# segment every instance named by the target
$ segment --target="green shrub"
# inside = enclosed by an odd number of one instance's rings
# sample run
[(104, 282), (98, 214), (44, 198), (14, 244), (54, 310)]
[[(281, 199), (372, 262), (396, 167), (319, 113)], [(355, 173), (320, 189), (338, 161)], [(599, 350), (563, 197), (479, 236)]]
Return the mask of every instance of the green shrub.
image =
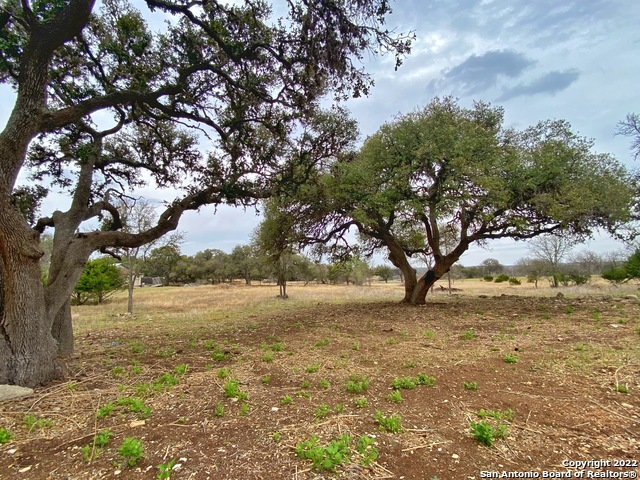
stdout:
[(120, 271), (115, 265), (115, 260), (107, 257), (103, 257), (87, 262), (72, 295), (73, 303), (80, 304), (84, 304), (90, 299), (95, 299), (97, 303), (101, 303), (108, 297), (120, 289), (124, 287), (125, 281), (124, 275)]
[(617, 284), (625, 282), (629, 279), (626, 269), (622, 265), (617, 267), (612, 267), (602, 272), (601, 277), (613, 283)]
[(515, 277), (510, 277), (509, 279), (509, 283), (512, 285), (521, 285), (521, 283), (522, 283), (520, 279)]
[(487, 275), (483, 277), (483, 280), (487, 282), (493, 282), (494, 278), (494, 277), (490, 275)]
[(500, 283), (504, 282), (509, 281), (509, 275), (505, 274), (499, 274), (494, 280), (495, 283)]

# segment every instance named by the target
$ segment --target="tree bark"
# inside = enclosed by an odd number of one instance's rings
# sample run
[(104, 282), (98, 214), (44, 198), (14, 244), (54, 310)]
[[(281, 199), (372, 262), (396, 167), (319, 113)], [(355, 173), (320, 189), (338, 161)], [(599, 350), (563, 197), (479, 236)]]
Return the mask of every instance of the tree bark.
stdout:
[(37, 234), (29, 228), (18, 209), (8, 202), (8, 196), (0, 196), (0, 255), (2, 263), (2, 317), (0, 321), (0, 383), (5, 383), (32, 386), (47, 382), (58, 377), (63, 372), (56, 359), (57, 345), (51, 333), (52, 324), (47, 315), (39, 261), (43, 253), (39, 246)]
[(412, 303), (411, 301), (414, 290), (418, 286), (417, 274), (416, 270), (411, 266), (402, 247), (393, 236), (387, 235), (383, 239), (389, 251), (389, 255), (388, 257), (392, 264), (400, 270), (401, 276), (404, 280), (405, 294), (402, 303)]
[(71, 302), (68, 298), (54, 319), (52, 329), (52, 337), (56, 340), (58, 349), (57, 352), (59, 356), (68, 356), (72, 354), (74, 350), (74, 338), (71, 311)]

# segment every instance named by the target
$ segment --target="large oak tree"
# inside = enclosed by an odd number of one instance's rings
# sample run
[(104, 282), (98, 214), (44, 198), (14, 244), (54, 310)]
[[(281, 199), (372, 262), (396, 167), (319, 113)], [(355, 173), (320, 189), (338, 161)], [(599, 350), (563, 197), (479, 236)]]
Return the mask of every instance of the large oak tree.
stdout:
[[(591, 142), (575, 134), (565, 121), (546, 121), (521, 131), (503, 127), (503, 109), (479, 102), (471, 108), (463, 108), (452, 98), (434, 99), (425, 107), (387, 123), (365, 141), (359, 152), (346, 153), (329, 167), (317, 170), (315, 180), (288, 201), (286, 209), (296, 220), (302, 238), (309, 242), (349, 242), (348, 232), (355, 228), (371, 251), (386, 247), (390, 261), (403, 273), (405, 285), (404, 302), (422, 304), (430, 287), (447, 272), (472, 243), (482, 243), (498, 238), (528, 239), (546, 233), (588, 236), (597, 228), (614, 229), (628, 220), (634, 191), (626, 169), (611, 156), (592, 152)], [(419, 279), (409, 260), (417, 255), (430, 257), (430, 268)]]
[[(62, 374), (56, 357), (73, 349), (69, 296), (91, 252), (119, 247), (134, 248), (175, 229), (182, 214), (208, 204), (229, 203), (239, 205), (274, 193), (277, 188), (273, 180), (286, 181), (281, 153), (292, 137), (318, 109), (318, 100), (331, 92), (336, 99), (366, 94), (373, 81), (357, 64), (366, 52), (393, 52), (398, 63), (409, 50), (410, 39), (385, 30), (382, 25), (390, 10), (387, 0), (355, 0), (336, 3), (330, 0), (287, 1), (287, 16), (277, 19), (266, 2), (258, 0), (237, 5), (213, 0), (145, 0), (147, 9), (172, 17), (162, 31), (149, 29), (144, 16), (122, 0), (105, 0), (97, 12), (93, 0), (1, 0), (0, 5), (0, 80), (15, 87), (16, 100), (0, 140), (0, 382), (35, 386)], [(141, 232), (124, 232), (113, 198), (140, 185), (144, 180), (158, 187), (180, 187), (180, 195), (164, 209), (155, 225)], [(71, 192), (71, 207), (31, 223), (21, 206), (37, 204), (36, 191), (21, 189), (15, 184), (24, 167), (30, 166), (35, 180), (51, 181)], [(53, 250), (47, 284), (41, 284), (39, 236), (48, 228), (54, 228)], [(82, 231), (84, 221), (104, 215), (111, 217), (109, 229)], [(212, 147), (208, 155), (201, 154), (196, 137), (207, 138)]]

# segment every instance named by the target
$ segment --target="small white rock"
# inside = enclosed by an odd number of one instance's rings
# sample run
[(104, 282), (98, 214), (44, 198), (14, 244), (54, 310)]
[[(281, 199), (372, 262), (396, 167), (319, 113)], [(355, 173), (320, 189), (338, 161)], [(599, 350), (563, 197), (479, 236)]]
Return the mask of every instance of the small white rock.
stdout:
[(452, 458), (454, 459), (458, 459), (459, 457), (459, 455), (454, 453), (453, 455), (452, 453)]

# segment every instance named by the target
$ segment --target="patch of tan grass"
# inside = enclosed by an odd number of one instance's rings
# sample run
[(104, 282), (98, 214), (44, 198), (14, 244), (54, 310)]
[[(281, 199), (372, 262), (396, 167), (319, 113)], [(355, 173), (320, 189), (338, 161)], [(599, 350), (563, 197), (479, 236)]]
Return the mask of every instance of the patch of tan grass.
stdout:
[[(134, 312), (133, 319), (139, 324), (149, 323), (155, 325), (181, 326), (186, 322), (193, 326), (212, 322), (227, 323), (245, 320), (257, 315), (262, 315), (325, 303), (369, 302), (378, 300), (387, 301), (401, 300), (402, 296), (402, 284), (380, 284), (370, 286), (322, 285), (301, 285), (293, 284), (288, 287), (289, 299), (283, 300), (277, 297), (278, 286), (242, 285), (211, 285), (184, 287), (136, 288), (134, 295)], [(127, 292), (119, 292), (101, 305), (82, 305), (73, 307), (74, 328), (79, 332), (98, 328), (105, 328), (121, 322), (131, 323), (132, 317), (126, 314), (127, 308)]]

